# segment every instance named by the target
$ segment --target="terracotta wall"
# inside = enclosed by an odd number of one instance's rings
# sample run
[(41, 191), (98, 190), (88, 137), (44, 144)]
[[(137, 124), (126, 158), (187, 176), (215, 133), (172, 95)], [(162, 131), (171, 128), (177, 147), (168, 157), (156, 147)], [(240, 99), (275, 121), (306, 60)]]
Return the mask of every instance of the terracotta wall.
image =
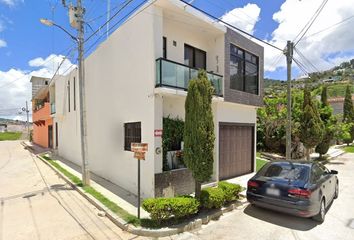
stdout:
[(38, 110), (33, 112), (33, 142), (43, 147), (48, 147), (48, 127), (49, 125), (53, 125), (53, 123), (52, 119), (50, 115), (50, 105), (49, 103), (45, 103), (44, 107)]

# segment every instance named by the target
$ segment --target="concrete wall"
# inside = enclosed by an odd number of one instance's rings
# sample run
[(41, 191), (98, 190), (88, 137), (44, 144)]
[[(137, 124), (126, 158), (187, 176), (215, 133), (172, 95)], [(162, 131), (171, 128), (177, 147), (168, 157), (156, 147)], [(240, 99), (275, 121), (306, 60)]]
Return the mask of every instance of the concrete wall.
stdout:
[[(53, 115), (54, 119), (53, 127), (54, 149), (56, 145), (55, 133), (56, 135), (56, 129), (55, 125), (57, 122), (58, 128), (58, 146), (57, 150), (58, 154), (64, 158), (73, 162), (81, 166), (80, 124), (79, 101), (79, 90), (78, 86), (79, 84), (79, 80), (77, 76), (77, 70), (75, 69), (66, 76), (57, 76), (54, 81), (55, 81), (55, 95), (56, 113)], [(74, 76), (76, 80), (76, 93), (74, 94), (74, 90), (73, 86)], [(70, 101), (71, 106), (69, 113), (68, 102), (68, 94), (70, 94)], [(76, 97), (76, 110), (74, 110), (74, 96)], [(68, 81), (70, 81), (70, 93), (68, 91)]]
[(141, 189), (142, 197), (154, 197), (154, 166), (155, 146), (154, 129), (162, 120), (155, 120), (155, 100), (154, 96), (155, 70), (155, 61), (162, 53), (162, 27), (161, 14), (157, 8), (151, 6), (123, 25), (116, 31), (86, 59), (86, 82), (88, 138), (88, 159), (91, 171), (134, 193), (137, 191), (137, 160), (133, 158), (133, 153), (124, 149), (124, 123), (133, 122), (141, 122), (142, 134), (142, 142), (149, 143), (149, 150), (146, 155), (146, 160), (141, 163)]
[(33, 142), (41, 146), (46, 148), (49, 147), (48, 126), (52, 125), (52, 119), (50, 116), (50, 103), (46, 102), (43, 107), (33, 112), (32, 120), (34, 124), (33, 125)]
[(195, 181), (191, 173), (188, 169), (184, 168), (185, 169), (178, 169), (161, 173), (155, 174), (155, 197), (172, 197), (180, 195), (185, 195), (193, 193), (195, 189)]

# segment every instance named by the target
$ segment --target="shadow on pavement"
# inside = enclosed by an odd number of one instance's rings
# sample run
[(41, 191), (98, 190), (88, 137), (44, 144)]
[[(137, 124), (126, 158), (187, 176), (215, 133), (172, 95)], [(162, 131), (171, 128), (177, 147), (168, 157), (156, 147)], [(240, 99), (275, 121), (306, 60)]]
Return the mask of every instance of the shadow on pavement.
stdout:
[(310, 230), (318, 225), (319, 224), (310, 218), (302, 218), (285, 214), (278, 212), (249, 205), (244, 209), (244, 213), (250, 216), (276, 225), (295, 230), (303, 231), (307, 231)]

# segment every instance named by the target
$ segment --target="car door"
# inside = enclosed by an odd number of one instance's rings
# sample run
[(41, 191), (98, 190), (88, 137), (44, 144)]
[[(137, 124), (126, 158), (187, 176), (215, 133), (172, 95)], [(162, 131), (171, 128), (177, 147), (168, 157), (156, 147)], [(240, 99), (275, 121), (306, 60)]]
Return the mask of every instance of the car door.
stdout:
[(320, 166), (324, 171), (327, 176), (328, 174), (328, 181), (327, 179), (328, 183), (329, 189), (328, 188), (330, 198), (331, 200), (334, 196), (335, 192), (336, 180), (334, 175), (332, 174), (331, 174), (330, 170), (328, 170), (325, 166), (321, 165)]
[(314, 165), (313, 163), (311, 174), (311, 181), (316, 187), (316, 193), (318, 197), (318, 199), (316, 200), (320, 201), (322, 196), (324, 196), (327, 200), (328, 198), (328, 192), (329, 194), (327, 179), (328, 181), (328, 176), (325, 175), (323, 169), (322, 169), (315, 163)]
[(330, 182), (331, 176), (325, 172), (324, 168), (322, 168), (319, 164), (315, 163), (314, 166), (316, 172), (319, 177), (319, 183), (322, 190), (324, 197), (325, 195), (326, 203), (328, 203), (331, 199), (331, 186)]

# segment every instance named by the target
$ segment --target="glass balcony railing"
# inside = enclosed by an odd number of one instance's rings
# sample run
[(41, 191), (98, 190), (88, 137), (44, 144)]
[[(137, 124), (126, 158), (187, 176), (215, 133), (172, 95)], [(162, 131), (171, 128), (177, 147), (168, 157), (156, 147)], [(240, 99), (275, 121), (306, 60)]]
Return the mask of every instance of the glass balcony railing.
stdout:
[(55, 114), (56, 112), (55, 103), (51, 103), (50, 106), (51, 114)]
[[(198, 73), (198, 69), (192, 68), (188, 66), (175, 62), (162, 58), (156, 60), (157, 79), (156, 77), (156, 87), (169, 87), (178, 89), (187, 90), (188, 88), (188, 84), (190, 80), (197, 77)], [(207, 77), (211, 82), (215, 90), (215, 95), (219, 96), (223, 96), (223, 77), (215, 73), (207, 72)]]

